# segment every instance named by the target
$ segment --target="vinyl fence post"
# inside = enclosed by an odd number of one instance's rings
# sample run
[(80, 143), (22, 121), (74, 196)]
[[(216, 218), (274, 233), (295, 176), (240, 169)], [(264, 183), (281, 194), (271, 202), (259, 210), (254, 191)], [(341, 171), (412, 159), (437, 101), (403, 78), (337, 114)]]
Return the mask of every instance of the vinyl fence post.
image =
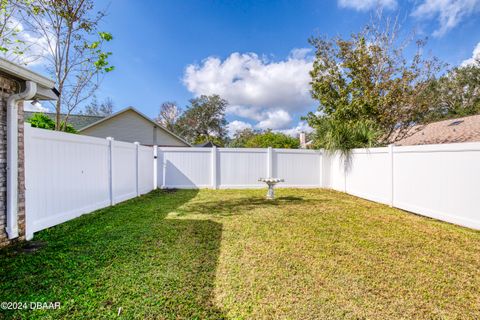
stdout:
[(108, 144), (107, 149), (108, 147), (108, 170), (109, 188), (109, 192), (110, 204), (112, 207), (115, 203), (114, 194), (114, 189), (113, 185), (114, 181), (113, 169), (114, 161), (113, 153), (114, 143), (114, 138), (112, 137), (107, 137)]
[(137, 198), (140, 194), (139, 191), (139, 142), (134, 142), (135, 148), (135, 175), (136, 177), (135, 182), (136, 194)]
[(321, 150), (319, 153), (319, 187), (321, 188), (325, 187), (323, 186), (324, 184), (323, 178), (324, 170), (324, 158), (323, 153)]
[(162, 152), (162, 189), (165, 189), (167, 187), (166, 184), (166, 174), (167, 166), (166, 153), (164, 152)]
[(157, 162), (158, 156), (158, 146), (154, 144), (153, 149), (153, 188), (155, 191), (158, 187), (158, 160)]
[(214, 145), (211, 149), (211, 185), (212, 189), (217, 189), (217, 147), (215, 146)]
[(394, 205), (394, 145), (392, 144), (391, 143), (388, 147), (389, 152), (390, 180), (390, 207), (393, 207)]
[(267, 178), (271, 178), (273, 174), (273, 151), (272, 147), (268, 147), (267, 152)]

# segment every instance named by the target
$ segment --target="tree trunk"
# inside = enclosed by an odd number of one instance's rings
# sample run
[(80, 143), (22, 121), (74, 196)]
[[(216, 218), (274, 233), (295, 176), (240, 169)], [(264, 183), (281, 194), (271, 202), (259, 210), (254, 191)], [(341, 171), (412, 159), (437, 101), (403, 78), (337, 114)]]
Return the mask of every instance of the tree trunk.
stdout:
[(60, 131), (61, 129), (61, 103), (59, 98), (56, 102), (56, 110), (55, 125), (55, 129), (56, 131)]

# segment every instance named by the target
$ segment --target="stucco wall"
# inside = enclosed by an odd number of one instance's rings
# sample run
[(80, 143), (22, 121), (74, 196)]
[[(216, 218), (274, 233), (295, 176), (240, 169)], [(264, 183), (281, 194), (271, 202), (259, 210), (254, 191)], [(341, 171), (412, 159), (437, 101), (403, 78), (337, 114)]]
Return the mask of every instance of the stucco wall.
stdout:
[[(6, 222), (6, 164), (7, 148), (6, 144), (7, 130), (7, 115), (6, 103), (7, 99), (11, 94), (19, 91), (19, 83), (10, 78), (0, 74), (0, 247), (4, 246), (10, 243), (5, 230)], [(18, 194), (18, 217), (19, 231), (20, 237), (16, 240), (20, 240), (24, 239), (25, 233), (25, 191), (24, 168), (24, 152), (23, 107), (21, 103), (19, 106), (19, 139), (18, 170), (19, 178), (18, 185), (19, 189)]]
[(86, 129), (79, 133), (82, 134), (101, 138), (112, 137), (117, 141), (134, 142), (138, 142), (144, 145), (172, 146), (179, 147), (188, 146), (183, 142), (162, 129), (154, 125), (132, 110), (128, 110), (94, 126)]

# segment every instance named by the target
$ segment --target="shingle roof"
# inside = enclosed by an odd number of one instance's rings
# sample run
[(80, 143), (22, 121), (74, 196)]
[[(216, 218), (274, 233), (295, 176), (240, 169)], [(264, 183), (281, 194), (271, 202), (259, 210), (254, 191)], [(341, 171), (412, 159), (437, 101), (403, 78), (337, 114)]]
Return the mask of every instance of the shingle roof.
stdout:
[[(71, 114), (68, 118), (68, 123), (72, 125), (76, 130), (79, 130), (83, 128), (104, 118), (106, 117), (102, 116), (82, 115), (75, 114)], [(43, 112), (39, 112), (25, 111), (24, 114), (25, 119), (24, 120), (26, 121), (31, 118), (34, 114)], [(55, 120), (55, 113), (42, 113), (44, 114), (51, 118), (51, 119)], [(63, 114), (61, 116), (62, 122), (65, 117), (67, 115)]]
[(218, 145), (210, 141), (205, 142), (200, 144), (195, 144), (194, 147), (208, 147), (210, 148), (215, 146), (218, 147)]
[(454, 143), (465, 142), (476, 142), (480, 141), (480, 115), (475, 115), (467, 117), (445, 120), (428, 124), (423, 126), (417, 126), (411, 129), (412, 134), (401, 140), (395, 143), (395, 145), (411, 145), (434, 144)]

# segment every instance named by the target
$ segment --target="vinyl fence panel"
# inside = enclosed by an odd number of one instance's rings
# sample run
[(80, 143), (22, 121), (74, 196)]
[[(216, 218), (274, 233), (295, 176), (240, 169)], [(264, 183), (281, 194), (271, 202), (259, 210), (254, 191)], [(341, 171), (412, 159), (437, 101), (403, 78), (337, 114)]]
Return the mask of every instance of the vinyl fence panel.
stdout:
[(136, 146), (131, 143), (117, 141), (113, 141), (113, 174), (114, 180), (113, 187), (114, 203), (121, 202), (136, 196), (136, 173), (137, 175), (136, 166)]
[(152, 147), (142, 146), (140, 144), (138, 151), (138, 191), (140, 195), (145, 194), (153, 190), (154, 186), (154, 160), (152, 154), (153, 150)]
[(386, 204), (390, 204), (391, 175), (391, 171), (389, 159), (389, 152), (388, 148), (376, 148), (368, 150), (354, 150), (347, 161), (347, 170), (346, 192), (360, 197)]
[(218, 156), (218, 174), (219, 188), (237, 188), (264, 187), (263, 183), (258, 181), (259, 178), (267, 176), (267, 161), (268, 153), (267, 149), (248, 149), (220, 148)]
[(328, 156), (328, 182), (325, 186), (354, 195), (426, 216), (480, 230), (480, 206), (478, 201), (480, 186), (480, 143), (460, 143), (454, 144), (407, 146), (383, 148), (361, 149), (353, 150), (348, 160), (337, 154)]
[(406, 210), (438, 219), (474, 228), (480, 229), (480, 143), (464, 143), (460, 144), (452, 144), (425, 146), (396, 147), (394, 152), (393, 199), (394, 206)]
[(324, 187), (330, 188), (336, 190), (345, 192), (346, 190), (345, 178), (346, 174), (345, 167), (345, 160), (340, 154), (336, 153), (334, 154), (325, 154), (324, 159), (324, 165), (323, 167), (326, 172), (324, 182)]
[(166, 188), (206, 188), (211, 186), (211, 159), (212, 157), (210, 148), (178, 148), (159, 148), (159, 152), (161, 154), (158, 160), (162, 162), (158, 166), (160, 175), (162, 175), (158, 181)]
[(320, 152), (311, 150), (281, 149), (274, 149), (273, 154), (273, 176), (285, 179), (285, 183), (280, 183), (278, 187), (322, 187), (322, 172), (321, 168), (322, 164), (322, 156)]
[(145, 193), (153, 189), (153, 148), (127, 143), (80, 135), (35, 128), (25, 125), (25, 152), (26, 228), (27, 238), (31, 238), (34, 232), (59, 224), (79, 216), (124, 200), (137, 196), (137, 181), (139, 193)]
[(276, 149), (266, 148), (193, 148), (165, 147), (158, 148), (157, 171), (157, 183), (159, 187), (172, 188), (257, 188), (265, 187), (264, 183), (259, 182), (258, 179), (273, 176), (286, 179), (285, 183), (281, 183), (278, 187), (320, 187), (322, 183), (322, 153), (318, 151), (308, 150)]
[(35, 232), (74, 218), (80, 215), (109, 205), (110, 201), (109, 196), (108, 144), (105, 139), (101, 139), (65, 133), (33, 128), (25, 125), (25, 169), (26, 199), (26, 218), (27, 234), (31, 235)]

